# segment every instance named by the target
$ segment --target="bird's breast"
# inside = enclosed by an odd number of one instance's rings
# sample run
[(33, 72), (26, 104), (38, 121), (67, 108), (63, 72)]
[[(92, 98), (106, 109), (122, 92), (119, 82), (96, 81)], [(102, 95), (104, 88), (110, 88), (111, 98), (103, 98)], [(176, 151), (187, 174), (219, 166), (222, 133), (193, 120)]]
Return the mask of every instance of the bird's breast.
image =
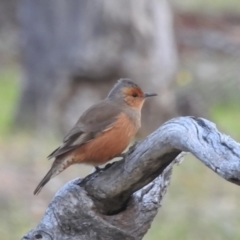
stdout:
[(132, 139), (135, 135), (139, 128), (139, 123), (135, 122), (125, 113), (120, 113), (113, 124), (98, 134), (97, 134), (95, 138), (78, 148), (75, 152), (76, 158), (82, 159), (81, 162), (93, 165), (100, 165), (110, 160), (124, 151), (129, 144)]

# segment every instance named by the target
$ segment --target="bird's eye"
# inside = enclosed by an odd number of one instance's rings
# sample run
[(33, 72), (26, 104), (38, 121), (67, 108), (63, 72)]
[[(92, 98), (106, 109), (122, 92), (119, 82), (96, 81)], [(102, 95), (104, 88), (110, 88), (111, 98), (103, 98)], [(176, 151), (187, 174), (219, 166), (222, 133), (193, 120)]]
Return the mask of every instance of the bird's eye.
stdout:
[(133, 93), (132, 95), (134, 98), (138, 96), (136, 93)]

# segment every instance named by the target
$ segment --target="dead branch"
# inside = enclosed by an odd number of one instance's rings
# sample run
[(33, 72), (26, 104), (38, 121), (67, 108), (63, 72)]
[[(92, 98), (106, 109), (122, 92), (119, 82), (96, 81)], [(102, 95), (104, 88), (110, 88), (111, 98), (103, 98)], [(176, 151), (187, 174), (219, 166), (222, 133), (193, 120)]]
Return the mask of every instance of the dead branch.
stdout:
[(96, 239), (111, 240), (125, 240), (142, 239), (149, 228), (156, 214), (169, 184), (172, 167), (179, 157), (181, 152), (190, 152), (200, 160), (208, 167), (225, 179), (239, 185), (240, 181), (240, 145), (228, 136), (219, 132), (213, 123), (205, 119), (192, 117), (180, 117), (168, 121), (146, 138), (132, 147), (123, 160), (116, 162), (100, 171), (92, 173), (84, 179), (77, 179), (68, 183), (56, 194), (45, 213), (43, 218), (37, 227), (26, 234), (22, 239), (57, 239), (61, 240), (70, 239), (92, 240)]

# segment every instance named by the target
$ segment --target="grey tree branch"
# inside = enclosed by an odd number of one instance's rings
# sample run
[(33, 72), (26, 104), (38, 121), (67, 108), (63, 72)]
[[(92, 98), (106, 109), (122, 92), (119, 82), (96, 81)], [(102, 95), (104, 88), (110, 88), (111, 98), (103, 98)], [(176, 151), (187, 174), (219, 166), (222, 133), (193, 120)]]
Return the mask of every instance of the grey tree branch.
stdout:
[(132, 147), (123, 160), (117, 162), (110, 166), (105, 168), (99, 172), (95, 172), (84, 179), (77, 179), (65, 185), (56, 195), (50, 204), (43, 218), (37, 227), (26, 234), (22, 239), (74, 239), (89, 240), (102, 239), (106, 240), (141, 239), (145, 235), (151, 224), (156, 214), (162, 199), (166, 191), (170, 180), (171, 172), (173, 166), (182, 151), (190, 152), (220, 176), (231, 182), (235, 183), (239, 185), (240, 181), (240, 145), (228, 136), (223, 134), (218, 131), (213, 123), (205, 119), (192, 117), (178, 117), (167, 122), (146, 138)]

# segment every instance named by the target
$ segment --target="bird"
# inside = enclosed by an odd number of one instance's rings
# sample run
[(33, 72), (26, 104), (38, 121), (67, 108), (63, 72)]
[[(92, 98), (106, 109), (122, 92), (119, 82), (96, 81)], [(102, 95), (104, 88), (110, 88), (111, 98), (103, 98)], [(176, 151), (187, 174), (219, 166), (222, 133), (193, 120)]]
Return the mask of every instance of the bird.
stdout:
[(127, 147), (141, 126), (141, 112), (144, 102), (147, 97), (157, 96), (157, 93), (146, 93), (135, 83), (129, 79), (120, 79), (113, 87), (105, 99), (92, 106), (84, 112), (70, 131), (64, 138), (62, 144), (48, 156), (48, 159), (55, 158), (50, 169), (33, 192), (36, 196), (49, 181), (71, 165), (79, 163), (91, 165), (97, 168), (98, 166), (106, 163), (115, 157), (119, 156)]

